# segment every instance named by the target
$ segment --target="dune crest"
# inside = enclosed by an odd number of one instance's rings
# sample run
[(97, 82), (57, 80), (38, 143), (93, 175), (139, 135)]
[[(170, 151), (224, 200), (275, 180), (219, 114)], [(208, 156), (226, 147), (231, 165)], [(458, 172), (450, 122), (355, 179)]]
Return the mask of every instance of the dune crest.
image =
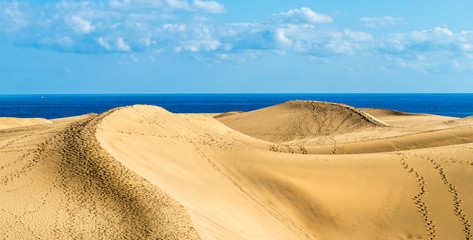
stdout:
[(93, 116), (61, 120), (52, 124), (10, 129), (0, 130), (0, 177), (0, 224), (2, 237), (9, 239), (69, 239), (73, 238), (98, 239), (200, 239), (188, 220), (189, 216), (177, 202), (133, 172), (121, 165), (99, 146), (95, 136), (96, 127), (100, 120), (115, 110), (97, 116)]
[[(0, 224), (2, 237), (16, 239), (66, 239), (75, 238), (98, 239), (346, 239), (355, 240), (378, 239), (472, 239), (471, 224), (473, 209), (468, 203), (473, 202), (473, 126), (466, 118), (460, 126), (440, 122), (443, 117), (392, 113), (384, 111), (373, 113), (374, 117), (345, 105), (315, 102), (294, 101), (253, 112), (224, 114), (214, 119), (215, 114), (173, 114), (157, 106), (139, 105), (118, 108), (102, 114), (55, 120), (50, 124), (0, 130)], [(272, 142), (250, 136), (229, 127), (230, 118), (237, 125), (255, 127), (250, 121), (259, 121), (261, 131), (269, 131)], [(332, 140), (319, 146), (317, 138)], [(340, 141), (347, 136), (351, 141)], [(384, 120), (395, 124), (382, 124)], [(294, 140), (275, 143), (287, 139)]]
[[(447, 133), (438, 144), (409, 151), (388, 148), (386, 152), (353, 155), (301, 154), (297, 154), (298, 145), (284, 145), (284, 152), (273, 151), (274, 144), (254, 138), (246, 138), (210, 117), (196, 114), (172, 114), (160, 108), (149, 106), (132, 106), (115, 112), (103, 120), (97, 135), (103, 147), (116, 159), (170, 195), (186, 208), (199, 235), (204, 239), (409, 239), (434, 239), (463, 238), (469, 236), (471, 227), (467, 221), (473, 210), (462, 202), (473, 198), (473, 184), (469, 181), (462, 181), (472, 174), (462, 166), (471, 165), (471, 141), (454, 143), (456, 136)], [(451, 192), (447, 186), (454, 186), (456, 196), (461, 196), (463, 201), (453, 201)], [(455, 163), (448, 159), (452, 153), (457, 157)], [(246, 113), (238, 113), (231, 116), (240, 116)], [(459, 208), (464, 215), (457, 213)], [(311, 146), (306, 146), (308, 152)]]
[(401, 112), (387, 109), (365, 108), (358, 109), (367, 113), (391, 125), (391, 126), (422, 130), (423, 129), (427, 130), (440, 129), (451, 127), (448, 123), (453, 121), (457, 121), (459, 118), (434, 115), (430, 114), (410, 113)]
[(369, 128), (386, 126), (386, 124), (370, 115), (347, 105), (332, 103), (312, 101), (303, 101), (297, 100), (287, 102), (277, 105), (245, 113), (217, 116), (216, 117), (219, 121), (232, 128), (248, 135), (268, 141), (280, 143), (295, 140), (314, 137), (340, 134), (358, 131)]

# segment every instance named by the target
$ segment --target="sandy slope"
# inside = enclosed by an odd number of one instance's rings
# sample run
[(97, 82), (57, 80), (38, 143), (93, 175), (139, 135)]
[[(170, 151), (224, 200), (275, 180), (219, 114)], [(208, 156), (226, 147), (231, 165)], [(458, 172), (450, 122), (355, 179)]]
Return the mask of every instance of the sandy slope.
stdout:
[(376, 126), (381, 127), (386, 125), (384, 123), (363, 112), (349, 106), (341, 104), (323, 102), (307, 101), (291, 101), (281, 104), (245, 113), (224, 115), (215, 116), (219, 121), (230, 127), (248, 135), (268, 141), (277, 142), (284, 142), (299, 139), (329, 135), (340, 134), (357, 131), (361, 131)]
[(172, 114), (159, 107), (143, 105), (119, 108), (101, 115), (55, 121), (51, 124), (0, 130), (0, 172), (3, 179), (0, 184), (0, 223), (2, 236), (13, 238), (78, 238), (135, 239), (140, 238), (183, 239), (470, 239), (473, 193), (473, 123), (469, 118), (460, 119), (400, 113), (374, 109), (355, 109), (344, 105), (315, 102), (295, 101), (247, 113), (234, 112), (227, 114)]
[(130, 239), (151, 238), (172, 239), (195, 239), (199, 238), (189, 221), (188, 215), (180, 204), (139, 176), (119, 164), (100, 148), (94, 136), (96, 125), (104, 115), (97, 117), (84, 117), (59, 120), (52, 124), (0, 130), (0, 239)]
[(36, 125), (44, 124), (48, 124), (52, 123), (52, 122), (46, 119), (38, 118), (14, 118), (4, 117), (0, 117), (0, 129), (4, 129), (18, 127)]
[(367, 108), (363, 108), (358, 110), (360, 110), (369, 114), (375, 117), (392, 126), (420, 129), (424, 128), (431, 129), (439, 129), (448, 127), (448, 122), (458, 120), (458, 118), (441, 116), (428, 114), (408, 113), (401, 112), (393, 110), (381, 109)]

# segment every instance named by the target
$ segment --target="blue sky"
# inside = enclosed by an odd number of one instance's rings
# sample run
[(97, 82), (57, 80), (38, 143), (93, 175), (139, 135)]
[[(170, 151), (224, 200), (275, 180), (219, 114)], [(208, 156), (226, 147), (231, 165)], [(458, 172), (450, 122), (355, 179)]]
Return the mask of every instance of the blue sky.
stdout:
[(44, 1), (0, 1), (0, 94), (46, 93), (178, 93), (239, 92), (313, 92), (317, 93), (354, 92), (473, 92), (473, 20), (471, 16), (472, 1), (345, 1), (341, 0), (325, 1), (281, 1), (134, 0), (70, 1), (42, 0)]

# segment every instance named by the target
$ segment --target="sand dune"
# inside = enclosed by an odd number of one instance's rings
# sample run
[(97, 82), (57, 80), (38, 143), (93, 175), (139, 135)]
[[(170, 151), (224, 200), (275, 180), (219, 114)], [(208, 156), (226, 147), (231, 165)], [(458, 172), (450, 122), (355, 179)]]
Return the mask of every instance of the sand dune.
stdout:
[(136, 239), (142, 238), (179, 239), (199, 239), (190, 223), (188, 215), (180, 204), (139, 176), (119, 164), (99, 147), (94, 135), (98, 121), (105, 115), (78, 120), (62, 121), (53, 124), (0, 130), (0, 218), (1, 238), (8, 239)]
[(217, 116), (216, 117), (219, 121), (232, 128), (245, 134), (268, 141), (277, 142), (282, 142), (319, 136), (339, 134), (356, 131), (361, 131), (368, 128), (385, 126), (384, 123), (365, 113), (354, 108), (341, 104), (323, 102), (307, 101), (291, 101), (270, 107), (245, 113)]
[(407, 134), (400, 136), (383, 138), (372, 140), (347, 143), (321, 146), (307, 146), (306, 148), (309, 154), (350, 154), (365, 153), (386, 152), (430, 148), (468, 143), (473, 143), (473, 126), (467, 126), (469, 127), (456, 128), (416, 133), (417, 134)]
[(407, 114), (385, 110), (356, 109), (343, 105), (317, 102), (293, 101), (253, 112), (221, 114), (172, 114), (159, 107), (141, 105), (118, 108), (103, 114), (54, 121), (50, 124), (5, 129), (0, 131), (0, 224), (2, 237), (12, 239), (68, 239), (72, 238), (101, 239), (385, 239), (470, 239), (473, 193), (473, 127), (468, 118), (458, 119), (429, 115)]
[(368, 108), (363, 108), (358, 110), (360, 110), (369, 114), (375, 117), (392, 126), (411, 128), (422, 129), (440, 129), (449, 127), (445, 124), (450, 121), (455, 121), (459, 119), (454, 117), (448, 117), (428, 114), (410, 113), (406, 113), (393, 110), (382, 109)]
[(0, 129), (12, 128), (17, 127), (27, 126), (43, 124), (48, 124), (52, 123), (52, 122), (46, 119), (38, 118), (16, 118), (4, 117), (0, 117)]
[(458, 119), (455, 119), (444, 122), (445, 125), (450, 126), (469, 126), (473, 125), (473, 116), (470, 116), (462, 118)]

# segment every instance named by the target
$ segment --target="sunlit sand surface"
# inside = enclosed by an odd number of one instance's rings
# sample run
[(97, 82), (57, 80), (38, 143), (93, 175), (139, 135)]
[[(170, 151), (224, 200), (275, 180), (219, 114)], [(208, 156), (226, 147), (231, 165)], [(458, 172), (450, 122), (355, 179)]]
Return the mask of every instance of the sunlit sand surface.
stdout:
[(344, 105), (324, 102), (293, 101), (250, 112), (235, 112), (220, 114), (174, 114), (156, 106), (139, 105), (118, 108), (99, 115), (87, 115), (56, 120), (0, 118), (0, 237), (10, 239), (291, 239), (471, 239), (471, 218), (473, 211), (473, 118), (456, 118), (422, 114), (413, 114), (381, 109), (358, 109)]

